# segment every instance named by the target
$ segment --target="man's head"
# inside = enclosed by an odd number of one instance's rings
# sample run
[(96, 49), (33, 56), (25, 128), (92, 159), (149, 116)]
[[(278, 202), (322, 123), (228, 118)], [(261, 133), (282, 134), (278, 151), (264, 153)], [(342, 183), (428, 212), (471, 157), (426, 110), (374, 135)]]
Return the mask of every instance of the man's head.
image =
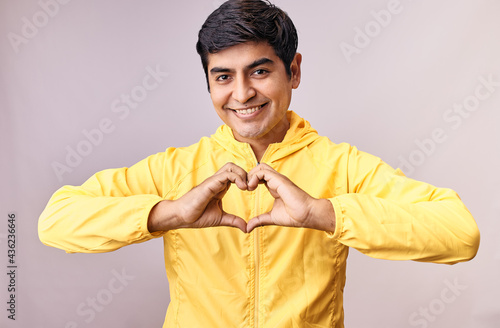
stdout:
[(269, 44), (283, 63), (288, 76), (291, 77), (290, 65), (294, 58), (298, 44), (298, 37), (294, 24), (285, 12), (268, 2), (259, 0), (229, 0), (223, 4), (208, 17), (199, 32), (196, 48), (201, 58), (203, 67), (208, 81), (208, 54), (212, 54), (236, 45), (247, 42), (263, 42)]
[(256, 147), (266, 149), (268, 144), (282, 141), (289, 127), (289, 123), (286, 114), (291, 100), (292, 90), (299, 86), (301, 77), (300, 66), (302, 56), (296, 52), (297, 44), (297, 33), (290, 19), (284, 12), (270, 4), (259, 0), (230, 0), (225, 3), (207, 19), (200, 32), (197, 47), (202, 59), (212, 102), (217, 113), (224, 123), (230, 127), (236, 140), (251, 144), (255, 151)]

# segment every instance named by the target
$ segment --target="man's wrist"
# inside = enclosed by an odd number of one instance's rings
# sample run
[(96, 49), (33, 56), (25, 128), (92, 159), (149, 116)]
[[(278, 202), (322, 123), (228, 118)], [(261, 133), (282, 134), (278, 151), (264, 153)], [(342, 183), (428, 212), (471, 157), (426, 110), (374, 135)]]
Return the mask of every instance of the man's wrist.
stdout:
[(316, 203), (313, 208), (314, 216), (314, 220), (319, 226), (315, 228), (326, 232), (334, 233), (336, 225), (336, 217), (334, 207), (329, 199), (316, 199), (315, 202)]
[(160, 231), (168, 231), (177, 228), (177, 219), (175, 214), (175, 210), (173, 209), (174, 201), (167, 200), (163, 200), (154, 205), (149, 214), (147, 227), (149, 232), (152, 233)]

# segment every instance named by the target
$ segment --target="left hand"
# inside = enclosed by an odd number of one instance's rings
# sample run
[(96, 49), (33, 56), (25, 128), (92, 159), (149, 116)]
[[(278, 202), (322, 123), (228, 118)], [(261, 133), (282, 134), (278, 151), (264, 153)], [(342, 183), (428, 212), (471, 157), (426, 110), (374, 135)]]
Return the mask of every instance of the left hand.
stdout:
[(289, 179), (276, 171), (268, 165), (262, 163), (251, 170), (248, 174), (248, 191), (255, 190), (260, 183), (264, 183), (270, 193), (275, 199), (273, 206), (270, 212), (265, 213), (251, 219), (247, 224), (247, 234), (255, 228), (259, 226), (270, 225), (275, 225), (291, 227), (302, 227), (334, 232), (335, 228), (335, 213), (332, 205), (330, 201), (326, 199), (318, 199), (314, 198), (297, 186)]

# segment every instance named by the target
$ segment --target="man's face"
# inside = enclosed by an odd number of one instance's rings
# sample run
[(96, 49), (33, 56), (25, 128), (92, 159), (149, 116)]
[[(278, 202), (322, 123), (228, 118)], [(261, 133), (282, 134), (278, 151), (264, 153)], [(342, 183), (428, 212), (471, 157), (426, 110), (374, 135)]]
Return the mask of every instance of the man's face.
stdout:
[(300, 71), (301, 55), (297, 54), (291, 65), (292, 73), (291, 79), (287, 74), (283, 63), (269, 44), (265, 43), (246, 42), (226, 49), (214, 54), (208, 54), (208, 77), (212, 101), (215, 109), (220, 118), (233, 130), (234, 137), (241, 142), (263, 141), (268, 143), (281, 142), (289, 126), (286, 113), (291, 101), (292, 89), (297, 88), (300, 82)]

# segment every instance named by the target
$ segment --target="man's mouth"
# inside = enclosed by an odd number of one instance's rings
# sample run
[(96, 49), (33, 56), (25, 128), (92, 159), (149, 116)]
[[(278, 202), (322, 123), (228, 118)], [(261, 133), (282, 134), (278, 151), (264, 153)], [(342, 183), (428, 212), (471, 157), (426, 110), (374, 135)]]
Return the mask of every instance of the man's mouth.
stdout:
[(245, 109), (235, 110), (237, 109), (231, 109), (235, 112), (242, 115), (248, 115), (254, 113), (259, 110), (263, 108), (263, 107), (268, 104), (266, 102), (265, 104), (258, 106), (253, 107)]

